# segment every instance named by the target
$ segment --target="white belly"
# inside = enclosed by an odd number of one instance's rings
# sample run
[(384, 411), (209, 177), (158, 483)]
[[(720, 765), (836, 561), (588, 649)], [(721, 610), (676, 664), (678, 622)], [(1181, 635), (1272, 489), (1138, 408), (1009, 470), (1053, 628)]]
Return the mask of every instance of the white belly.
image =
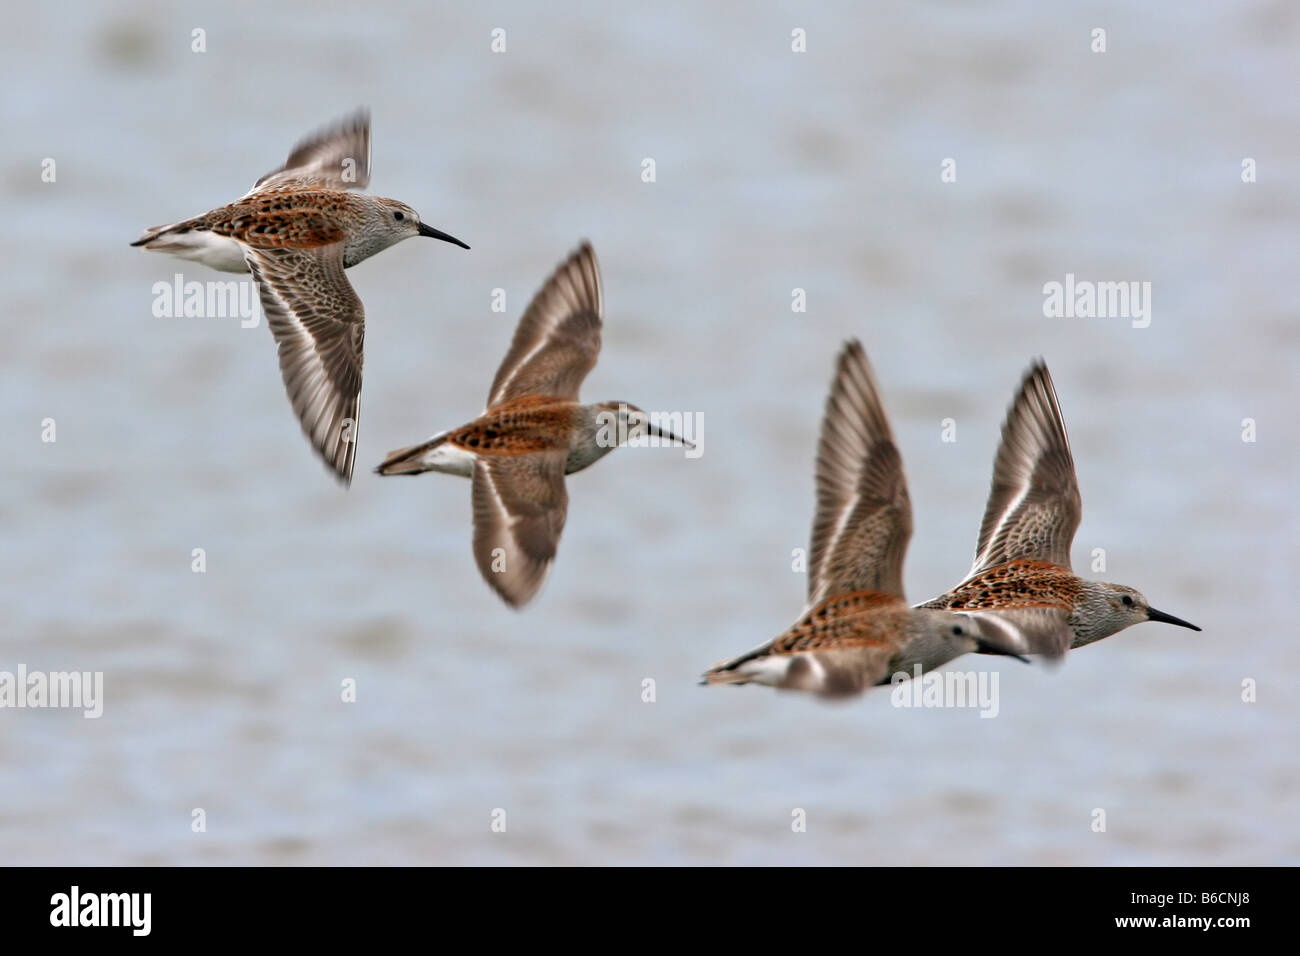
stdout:
[[(776, 687), (793, 687), (797, 689), (814, 692), (822, 691), (826, 678), (826, 672), (815, 656), (811, 654), (801, 655), (776, 655), (754, 659), (741, 665), (737, 670), (760, 684)], [(801, 678), (795, 683), (790, 683), (791, 669), (796, 660), (800, 661)]]
[(192, 231), (179, 234), (171, 233), (162, 235), (145, 246), (151, 251), (163, 252), (185, 259), (195, 261), (219, 271), (241, 273), (248, 272), (242, 245), (236, 240), (207, 231)]
[(466, 477), (472, 477), (475, 458), (475, 454), (448, 443), (444, 443), (434, 447), (420, 456), (418, 460), (425, 470), (429, 470)]

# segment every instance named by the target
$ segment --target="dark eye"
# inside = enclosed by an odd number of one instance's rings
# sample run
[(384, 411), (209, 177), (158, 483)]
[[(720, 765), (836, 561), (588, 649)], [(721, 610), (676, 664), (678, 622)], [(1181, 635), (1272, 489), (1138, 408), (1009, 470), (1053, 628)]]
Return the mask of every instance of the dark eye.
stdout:
[(396, 221), (404, 221), (404, 214), (400, 211), (394, 213), (394, 217)]
[(1122, 603), (1126, 606), (1133, 606), (1133, 601), (1132, 597), (1128, 595), (1124, 595), (1122, 598)]
[(963, 631), (962, 627), (958, 625), (954, 625), (952, 628), (952, 633), (957, 636), (962, 635)]

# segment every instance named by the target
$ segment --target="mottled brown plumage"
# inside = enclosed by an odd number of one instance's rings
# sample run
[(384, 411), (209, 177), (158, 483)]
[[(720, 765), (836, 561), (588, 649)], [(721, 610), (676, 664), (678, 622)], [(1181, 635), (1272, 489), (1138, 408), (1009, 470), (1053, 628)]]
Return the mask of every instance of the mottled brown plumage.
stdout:
[(903, 598), (872, 591), (860, 591), (833, 597), (814, 607), (768, 646), (768, 653), (785, 654), (836, 647), (850, 648), (891, 642), (897, 626), (907, 615), (893, 613), (909, 610)]
[(1028, 606), (1045, 606), (1072, 609), (1082, 595), (1081, 580), (1068, 569), (1047, 562), (1028, 559), (1018, 559), (986, 570), (967, 580), (943, 597), (943, 605), (930, 603), (925, 606), (940, 606), (956, 610), (970, 610), (1003, 607), (1013, 604)]
[(360, 214), (341, 200), (349, 198), (344, 194), (324, 192), (318, 188), (292, 190), (283, 188), (268, 195), (255, 194), (244, 200), (222, 207), (182, 224), (178, 232), (188, 229), (207, 230), (235, 239), (254, 248), (276, 248), (285, 247), (307, 249), (342, 241), (346, 235), (345, 221)]
[(568, 450), (581, 426), (581, 407), (577, 402), (557, 399), (549, 395), (524, 395), (493, 406), (476, 420), (450, 432), (446, 437), (446, 442), (477, 454), (510, 456), (557, 449)]

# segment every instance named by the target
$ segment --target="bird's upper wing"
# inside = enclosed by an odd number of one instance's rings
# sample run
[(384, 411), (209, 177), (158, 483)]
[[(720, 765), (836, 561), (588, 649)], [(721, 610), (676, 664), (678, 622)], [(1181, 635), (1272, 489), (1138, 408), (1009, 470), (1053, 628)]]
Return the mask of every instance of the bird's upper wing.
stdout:
[(910, 502), (901, 462), (867, 359), (859, 342), (849, 341), (840, 354), (824, 416), (816, 464), (816, 510), (812, 528), (808, 588), (809, 607), (837, 594), (865, 590), (903, 597), (902, 564), (912, 529)]
[(369, 110), (361, 109), (310, 134), (296, 145), (283, 165), (259, 178), (248, 194), (289, 184), (336, 189), (365, 189), (369, 183), (371, 170), (371, 128)]
[(563, 448), (525, 454), (486, 456), (476, 459), (472, 478), (473, 552), (484, 579), (511, 607), (521, 607), (537, 593), (549, 572), (566, 519), (568, 498), (563, 477), (568, 449)]
[(268, 324), (278, 344), (279, 359), (286, 390), (306, 436), (343, 483), (350, 484), (355, 459), (363, 360), (364, 308), (344, 273), (342, 241), (312, 248), (272, 247), (245, 247), (245, 258), (256, 282)]
[(544, 395), (576, 401), (581, 383), (596, 363), (601, 343), (602, 292), (598, 265), (590, 244), (584, 242), (549, 278), (533, 299), (519, 322), (510, 348), (493, 381), (487, 403), (489, 409), (521, 395)]
[(1031, 366), (1006, 417), (994, 466), (992, 483), (970, 576), (1008, 561), (1025, 558), (1049, 562), (1068, 569), (1070, 565), (1069, 549), (1080, 521), (1081, 505), (1074, 465), (1057, 397), (1046, 366), (1040, 359)]

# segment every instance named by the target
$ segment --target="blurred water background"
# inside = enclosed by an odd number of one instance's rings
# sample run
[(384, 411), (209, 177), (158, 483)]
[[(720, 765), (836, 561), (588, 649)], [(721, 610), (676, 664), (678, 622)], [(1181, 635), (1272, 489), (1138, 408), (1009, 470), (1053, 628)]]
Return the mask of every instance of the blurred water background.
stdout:
[[(1221, 5), (1025, 2), (850, 4), (471, 5), (74, 3), (9, 10), (0, 40), (1, 151), (0, 421), (11, 464), (0, 473), (0, 669), (104, 671), (104, 717), (65, 710), (0, 710), (0, 863), (1266, 864), (1300, 862), (1296, 600), (1297, 224), (1300, 218), (1300, 6), (1280, 0)], [(700, 670), (780, 632), (801, 609), (806, 581), (790, 567), (812, 517), (812, 452), (834, 353), (846, 336), (861, 336), (877, 369), (907, 468), (916, 518), (905, 583), (918, 602), (956, 582), (969, 566), (1002, 414), (1030, 357), (1048, 358), (1069, 425), (1085, 506), (1073, 558), (1080, 573), (1133, 585), (1204, 633), (1147, 623), (1071, 656), (1061, 670), (969, 658), (953, 666), (1000, 670), (1000, 712), (898, 709), (879, 691), (843, 707), (764, 691), (696, 688)], [(369, 321), (357, 481), (341, 491), (310, 452), (285, 398), (269, 331), (230, 319), (153, 317), (154, 282), (230, 278), (127, 246), (145, 226), (194, 215), (237, 197), (303, 134), (362, 103), (374, 111), (374, 193), (400, 198), (474, 249), (408, 241), (350, 271)], [(387, 451), (476, 416), (519, 314), (548, 271), (582, 237), (593, 239), (603, 267), (607, 310), (603, 355), (582, 394), (704, 415), (704, 456), (626, 449), (569, 481), (571, 507), (556, 569), (535, 605), (512, 614), (487, 590), (470, 558), (469, 483), (446, 476), (384, 481), (368, 471)], [(1151, 281), (1152, 321), (1044, 318), (1042, 285), (1072, 272), (1082, 279)], [(206, 549), (207, 573), (191, 573), (191, 549)], [(1106, 549), (1106, 574), (1090, 573), (1093, 548)], [(1107, 30), (1107, 53), (1091, 52), (1093, 27)], [(1242, 183), (1242, 159), (1257, 161), (1258, 183)], [(492, 289), (507, 290), (506, 314), (491, 311)], [(792, 289), (806, 289), (807, 312), (791, 312)], [(939, 181), (946, 157), (957, 160), (957, 182)], [(1258, 702), (1242, 703), (1244, 679), (1258, 681)], [(57, 182), (41, 182), (42, 159), (56, 160)], [(941, 442), (942, 419), (956, 420), (957, 442)], [(506, 53), (491, 53), (492, 29), (505, 29)], [(793, 29), (806, 30), (807, 53), (791, 52)]]

